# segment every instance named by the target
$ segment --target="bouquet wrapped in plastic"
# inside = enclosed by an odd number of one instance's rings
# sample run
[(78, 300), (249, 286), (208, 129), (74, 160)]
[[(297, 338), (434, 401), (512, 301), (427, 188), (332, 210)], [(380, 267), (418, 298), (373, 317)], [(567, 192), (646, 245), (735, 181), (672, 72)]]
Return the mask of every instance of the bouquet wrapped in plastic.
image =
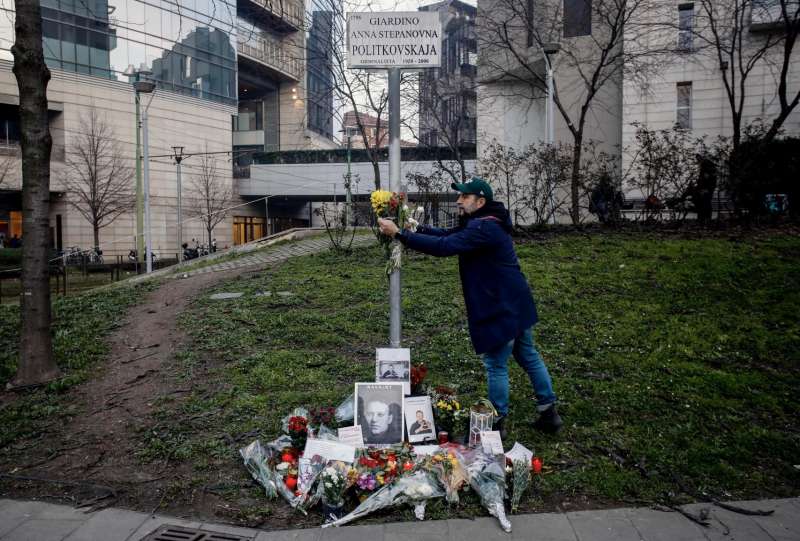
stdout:
[(415, 514), (419, 520), (424, 519), (424, 504), (428, 499), (445, 496), (444, 492), (432, 474), (423, 470), (418, 470), (411, 474), (398, 478), (391, 484), (386, 485), (373, 493), (349, 514), (338, 520), (323, 525), (323, 527), (336, 526), (341, 526), (379, 510), (400, 505), (406, 503), (411, 503), (415, 505)]
[(274, 469), (269, 466), (269, 453), (261, 444), (259, 440), (255, 440), (250, 444), (239, 451), (243, 459), (245, 467), (250, 473), (254, 480), (264, 487), (266, 495), (270, 500), (274, 498), (278, 495), (277, 484), (277, 478)]
[(472, 451), (465, 452), (465, 457), (470, 485), (479, 496), (483, 506), (488, 510), (489, 514), (496, 517), (504, 531), (511, 532), (511, 524), (506, 515), (504, 505), (506, 485), (504, 457), (498, 458), (486, 454), (481, 450), (477, 449)]
[(444, 488), (446, 493), (446, 498), (449, 503), (454, 504), (459, 503), (459, 498), (458, 491), (468, 482), (469, 477), (461, 456), (455, 449), (442, 449), (427, 457), (424, 463), (424, 467), (433, 473)]
[(531, 482), (531, 472), (530, 463), (526, 460), (514, 460), (512, 464), (512, 477), (513, 479), (511, 505), (511, 512), (515, 514), (518, 510), (520, 501), (522, 496), (529, 486)]

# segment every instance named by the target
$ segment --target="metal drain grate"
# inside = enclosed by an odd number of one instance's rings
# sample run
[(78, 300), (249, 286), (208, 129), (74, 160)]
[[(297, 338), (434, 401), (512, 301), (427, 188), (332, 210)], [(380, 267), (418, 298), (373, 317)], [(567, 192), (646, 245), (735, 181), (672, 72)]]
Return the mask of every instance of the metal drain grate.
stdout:
[(227, 533), (217, 532), (171, 525), (166, 524), (160, 527), (155, 531), (147, 536), (141, 541), (252, 541), (254, 537)]

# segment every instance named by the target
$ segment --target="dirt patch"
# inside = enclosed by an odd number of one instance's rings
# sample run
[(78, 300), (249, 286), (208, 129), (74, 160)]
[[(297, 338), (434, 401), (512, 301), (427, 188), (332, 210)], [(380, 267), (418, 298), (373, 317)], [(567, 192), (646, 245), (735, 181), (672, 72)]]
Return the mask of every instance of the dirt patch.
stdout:
[[(222, 281), (235, 277), (243, 271), (234, 271), (200, 274), (189, 279), (170, 279), (127, 314), (125, 324), (109, 337), (110, 352), (99, 376), (70, 390), (67, 400), (79, 413), (61, 426), (51, 426), (44, 432), (14, 444), (0, 468), (16, 478), (0, 479), (0, 492), (11, 497), (45, 498), (104, 506), (113, 505), (149, 511), (161, 507), (168, 498), (169, 488), (185, 478), (180, 464), (162, 462), (143, 464), (134, 455), (142, 440), (154, 425), (154, 406), (161, 398), (170, 397), (177, 401), (192, 391), (192, 383), (176, 378), (175, 355), (188, 338), (177, 324), (178, 316), (205, 290)], [(193, 505), (191, 509), (174, 509), (175, 513), (188, 512), (197, 517), (214, 517), (213, 510)], [(208, 502), (213, 507), (220, 502)]]

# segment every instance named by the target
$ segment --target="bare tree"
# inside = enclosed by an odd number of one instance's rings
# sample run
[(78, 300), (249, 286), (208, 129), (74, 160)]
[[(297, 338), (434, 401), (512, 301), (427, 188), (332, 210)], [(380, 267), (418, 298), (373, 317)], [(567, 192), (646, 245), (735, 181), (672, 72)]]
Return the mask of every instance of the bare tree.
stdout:
[(764, 136), (765, 142), (774, 139), (780, 132), (785, 121), (800, 102), (800, 87), (790, 85), (792, 57), (800, 28), (800, 0), (698, 0), (695, 4), (694, 21), (690, 28), (678, 26), (678, 30), (692, 37), (689, 42), (683, 44), (684, 48), (699, 53), (702, 58), (710, 58), (719, 69), (725, 91), (732, 122), (732, 144), (734, 150), (738, 149), (746, 126), (743, 117), (748, 95), (753, 86), (752, 79), (764, 76), (765, 70), (776, 74), (778, 111), (773, 117), (762, 119), (766, 129)]
[(520, 218), (524, 218), (525, 208), (523, 204), (524, 194), (522, 175), (524, 160), (524, 151), (519, 152), (512, 147), (503, 146), (493, 141), (481, 157), (480, 170), (482, 176), (493, 179), (496, 184), (495, 195), (497, 199), (505, 198), (508, 211), (511, 215), (514, 225), (518, 224)]
[(562, 144), (554, 145), (538, 142), (530, 145), (525, 149), (521, 156), (526, 175), (522, 192), (522, 204), (531, 214), (531, 222), (537, 225), (547, 224), (567, 203), (564, 186), (569, 184), (569, 174), (572, 152), (571, 146)]
[(559, 0), (528, 2), (520, 0), (493, 0), (480, 7), (478, 17), (479, 63), (483, 83), (511, 82), (520, 90), (516, 98), (533, 101), (545, 99), (547, 84), (544, 51), (551, 50), (554, 43), (560, 46), (558, 54), (549, 56), (557, 74), (566, 74), (575, 81), (565, 88), (554, 82), (553, 100), (572, 137), (572, 160), (570, 176), (570, 214), (574, 224), (580, 222), (581, 168), (582, 154), (585, 147), (587, 122), (596, 112), (612, 105), (603, 102), (603, 91), (620, 84), (624, 70), (637, 77), (642, 77), (653, 71), (658, 50), (640, 45), (649, 29), (648, 25), (640, 23), (641, 17), (657, 17), (658, 2), (647, 0), (586, 0), (570, 2), (572, 11), (566, 14), (562, 8), (566, 3)]
[(49, 128), (47, 90), (50, 74), (43, 57), (41, 10), (39, 0), (15, 0), (15, 42), (11, 49), (14, 59), (13, 71), (18, 83), (21, 140), (24, 244), (23, 242), (20, 346), (20, 354), (16, 373), (9, 385), (13, 387), (41, 384), (59, 376), (60, 372), (54, 360), (51, 333), (51, 311), (48, 254), (49, 250), (49, 213), (50, 161), (52, 142)]
[(219, 175), (216, 158), (212, 155), (204, 154), (200, 156), (200, 163), (197, 167), (199, 172), (191, 178), (190, 184), (195, 193), (192, 199), (193, 205), (189, 210), (189, 214), (198, 217), (206, 230), (207, 234), (208, 246), (212, 244), (212, 234), (215, 227), (224, 220), (232, 200), (232, 194), (230, 185), (225, 184)]
[(118, 217), (132, 208), (135, 201), (135, 195), (131, 189), (133, 169), (126, 164), (120, 144), (116, 138), (114, 131), (104, 118), (100, 118), (95, 107), (91, 107), (87, 118), (82, 119), (80, 133), (73, 141), (72, 149), (66, 160), (67, 171), (65, 183), (70, 195), (69, 203), (93, 226), (94, 247), (99, 248), (99, 230), (113, 223)]

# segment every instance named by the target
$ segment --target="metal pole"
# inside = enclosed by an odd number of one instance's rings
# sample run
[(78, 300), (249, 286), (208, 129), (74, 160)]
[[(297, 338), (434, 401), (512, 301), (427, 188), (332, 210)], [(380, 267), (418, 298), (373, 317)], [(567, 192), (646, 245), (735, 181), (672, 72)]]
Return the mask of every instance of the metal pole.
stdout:
[[(401, 74), (399, 68), (391, 68), (388, 70), (389, 124), (389, 191), (400, 191), (400, 186), (401, 157), (400, 152), (400, 84)], [(401, 347), (401, 275), (399, 269), (395, 269), (390, 276), (390, 347)], [(401, 228), (403, 224), (398, 224)]]
[(135, 92), (136, 132), (136, 232), (135, 241), (137, 257), (136, 255), (137, 262), (144, 262), (144, 238), (143, 234), (144, 212), (143, 186), (142, 181), (141, 144), (141, 135), (140, 128), (141, 124), (140, 101), (140, 96), (139, 92)]
[(269, 205), (268, 201), (270, 196), (266, 196), (265, 199), (265, 232), (266, 230), (265, 236), (269, 236), (270, 234), (269, 219)]
[(180, 263), (182, 259), (183, 248), (182, 247), (182, 202), (181, 167), (182, 157), (176, 157), (177, 167), (177, 217), (178, 225), (177, 223), (178, 255), (177, 262)]
[(352, 200), (351, 189), (351, 136), (349, 130), (347, 130), (347, 162), (346, 191), (346, 197), (345, 218), (344, 222), (345, 226), (350, 226), (350, 212)]
[(147, 111), (148, 107), (145, 107), (142, 113), (143, 151), (143, 166), (144, 188), (145, 240), (146, 245), (145, 249), (146, 271), (148, 274), (152, 272), (152, 248), (151, 227), (149, 169), (149, 150), (148, 127), (148, 115)]

